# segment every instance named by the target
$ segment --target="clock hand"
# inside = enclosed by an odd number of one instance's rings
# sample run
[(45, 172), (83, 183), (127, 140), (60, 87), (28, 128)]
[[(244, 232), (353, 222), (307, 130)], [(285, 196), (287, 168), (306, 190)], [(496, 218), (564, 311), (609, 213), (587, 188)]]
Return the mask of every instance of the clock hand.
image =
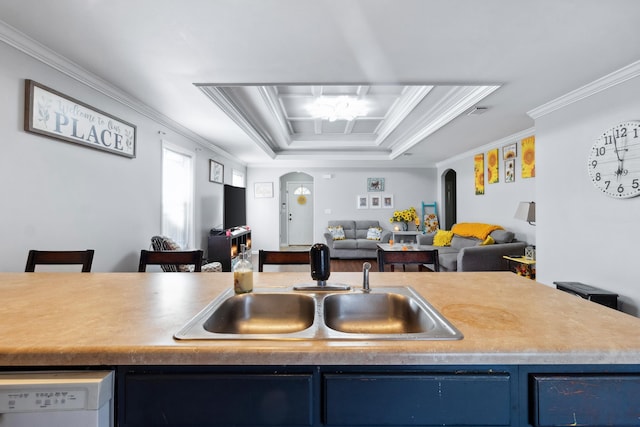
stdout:
[[(618, 160), (618, 166), (615, 174), (618, 180), (623, 176), (627, 174), (628, 171), (624, 169), (624, 153), (629, 150), (626, 148), (618, 148), (617, 138), (613, 134), (612, 136), (614, 145), (614, 149)], [(621, 153), (622, 151), (622, 157)]]
[(624, 159), (621, 159), (619, 152), (620, 150), (618, 149), (617, 142), (617, 138), (613, 134), (612, 137), (614, 145), (614, 150), (616, 154), (618, 161), (620, 162)]

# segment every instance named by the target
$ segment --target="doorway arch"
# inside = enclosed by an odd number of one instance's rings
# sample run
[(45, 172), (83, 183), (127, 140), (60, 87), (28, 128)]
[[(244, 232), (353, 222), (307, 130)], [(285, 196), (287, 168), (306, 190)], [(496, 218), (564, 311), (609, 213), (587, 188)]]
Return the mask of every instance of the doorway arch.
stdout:
[(314, 177), (304, 172), (291, 172), (280, 176), (280, 247), (297, 246), (309, 246), (313, 243), (314, 205), (315, 194), (314, 187)]
[(448, 169), (443, 175), (444, 214), (444, 230), (450, 230), (457, 220), (457, 188), (456, 183), (457, 177), (456, 171), (452, 169)]

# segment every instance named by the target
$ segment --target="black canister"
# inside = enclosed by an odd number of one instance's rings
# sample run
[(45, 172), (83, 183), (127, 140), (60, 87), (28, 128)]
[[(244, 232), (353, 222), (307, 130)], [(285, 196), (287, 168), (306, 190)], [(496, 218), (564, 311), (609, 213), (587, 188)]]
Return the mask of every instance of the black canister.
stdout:
[(320, 243), (315, 243), (310, 250), (310, 266), (312, 279), (321, 282), (325, 282), (330, 277), (330, 251), (327, 245)]

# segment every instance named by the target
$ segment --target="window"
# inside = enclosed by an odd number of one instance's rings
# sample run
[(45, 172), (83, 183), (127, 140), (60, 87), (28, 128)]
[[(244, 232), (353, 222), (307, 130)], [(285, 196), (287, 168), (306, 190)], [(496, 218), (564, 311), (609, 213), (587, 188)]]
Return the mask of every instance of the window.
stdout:
[(162, 156), (162, 234), (171, 238), (184, 249), (192, 247), (194, 238), (193, 202), (194, 198), (193, 184), (194, 180), (194, 153), (181, 147), (163, 141)]
[(245, 187), (245, 182), (243, 173), (234, 169), (232, 169), (232, 185), (238, 187)]
[(294, 195), (310, 195), (311, 193), (311, 192), (308, 188), (303, 186), (303, 184), (301, 184), (300, 187), (296, 188), (294, 191)]

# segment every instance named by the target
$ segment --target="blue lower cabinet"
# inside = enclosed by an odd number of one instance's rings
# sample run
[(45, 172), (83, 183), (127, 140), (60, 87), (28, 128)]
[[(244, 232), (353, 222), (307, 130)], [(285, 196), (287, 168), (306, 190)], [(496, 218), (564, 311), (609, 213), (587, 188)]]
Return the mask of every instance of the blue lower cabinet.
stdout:
[(139, 426), (248, 426), (252, 425), (273, 426), (310, 426), (313, 422), (312, 374), (298, 374), (284, 375), (240, 373), (236, 374), (200, 373), (143, 373), (141, 374), (129, 374), (123, 379), (122, 390), (121, 412), (123, 416), (119, 425), (128, 427)]
[(535, 426), (640, 426), (640, 375), (635, 374), (607, 374), (543, 375), (531, 375), (533, 407), (531, 424)]
[(117, 427), (207, 427), (240, 426), (325, 427), (386, 426), (391, 427), (434, 426), (471, 427), (640, 426), (640, 365), (540, 365), (358, 366), (117, 366), (116, 391)]
[(378, 375), (366, 374), (359, 375), (347, 374), (324, 375), (324, 383), (325, 406), (324, 410), (325, 424), (335, 426), (433, 426), (456, 425), (491, 426), (507, 426), (511, 424), (512, 396), (510, 374), (446, 374), (442, 375), (416, 374), (382, 374)]

